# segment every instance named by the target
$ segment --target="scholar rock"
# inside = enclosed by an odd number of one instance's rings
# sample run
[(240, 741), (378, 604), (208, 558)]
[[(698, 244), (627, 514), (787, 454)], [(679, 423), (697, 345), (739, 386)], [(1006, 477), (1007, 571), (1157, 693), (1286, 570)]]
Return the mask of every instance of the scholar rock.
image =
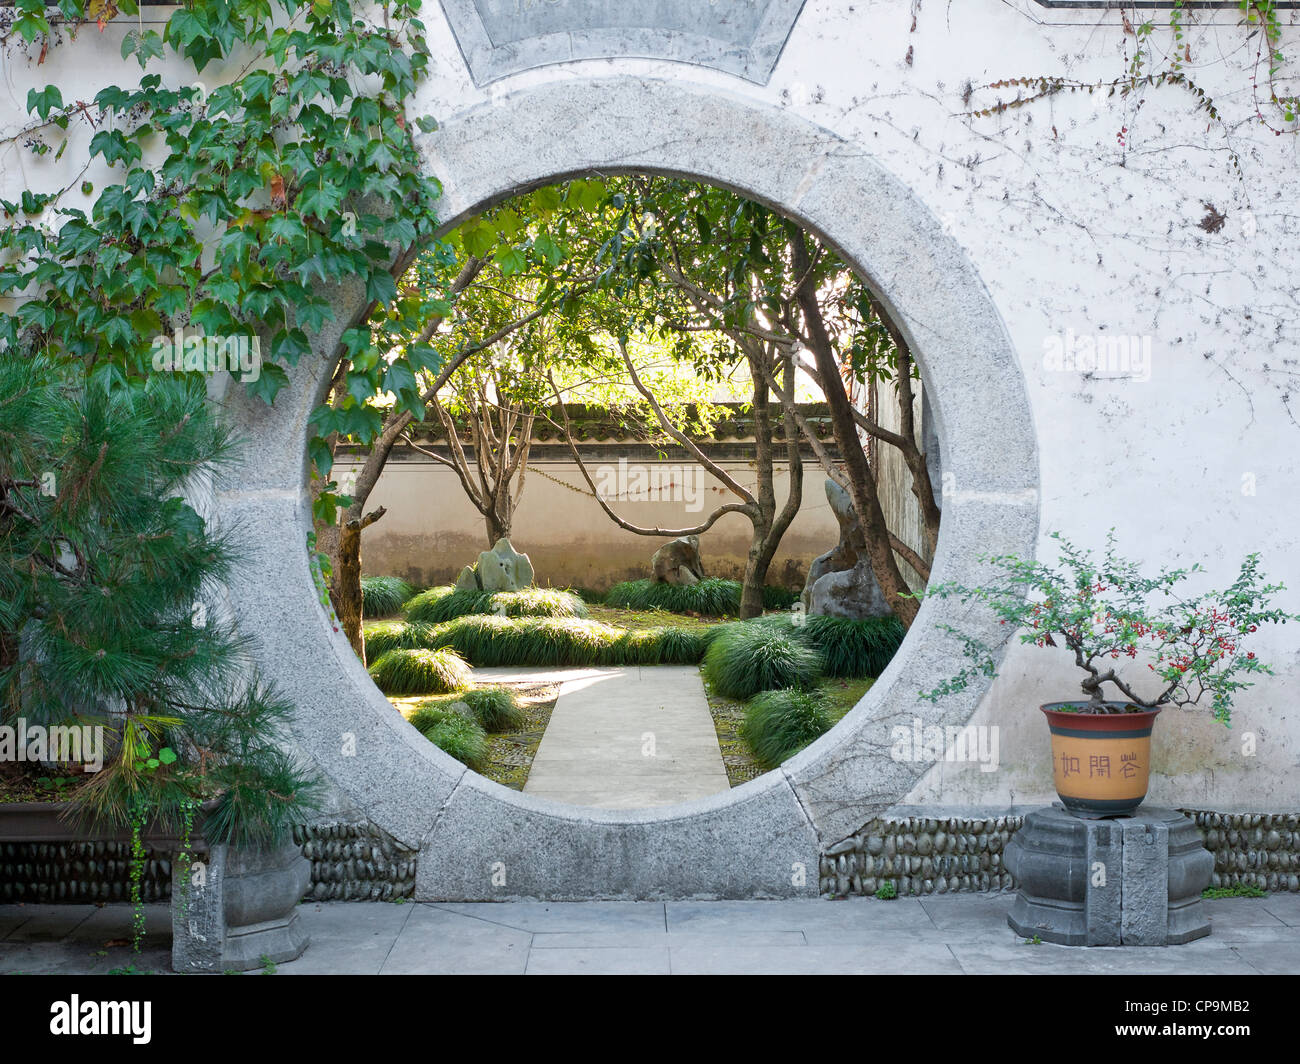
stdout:
[(676, 585), (692, 585), (704, 579), (704, 572), (699, 551), (699, 536), (693, 535), (678, 538), (659, 548), (651, 558), (655, 582)]
[(517, 552), (507, 538), (500, 538), (490, 551), (481, 552), (474, 568), (465, 567), (455, 583), (458, 589), (492, 592), (519, 590), (533, 585), (534, 570), (528, 555)]
[(848, 492), (828, 477), (825, 482), (827, 500), (840, 526), (840, 540), (836, 547), (812, 561), (802, 597), (806, 611), (811, 615), (824, 615), (857, 619), (875, 616), (890, 616), (892, 612), (871, 568), (866, 552), (865, 539)]

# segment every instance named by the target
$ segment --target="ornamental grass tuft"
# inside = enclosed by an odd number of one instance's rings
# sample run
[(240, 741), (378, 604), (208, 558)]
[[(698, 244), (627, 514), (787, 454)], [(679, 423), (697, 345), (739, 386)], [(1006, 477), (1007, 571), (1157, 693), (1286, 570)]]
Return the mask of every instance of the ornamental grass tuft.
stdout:
[(434, 649), (394, 649), (380, 656), (369, 669), (371, 677), (383, 693), (397, 695), (449, 693), (464, 690), (470, 685), (472, 676), (469, 664), (449, 648)]
[(361, 583), (363, 599), (363, 614), (366, 618), (373, 619), (393, 616), (399, 613), (402, 607), (415, 593), (414, 586), (399, 577), (388, 576), (362, 577)]
[(407, 621), (429, 624), (438, 624), (464, 616), (482, 614), (509, 617), (527, 617), (587, 618), (590, 614), (581, 597), (573, 592), (547, 588), (527, 588), (516, 591), (488, 592), (439, 586), (417, 595), (406, 604)]
[(470, 716), (450, 708), (425, 704), (412, 715), (410, 721), (427, 739), (446, 753), (471, 768), (477, 769), (483, 766), (488, 753), (488, 739), (484, 728)]
[(417, 718), (426, 709), (455, 710), (471, 717), (488, 733), (498, 733), (518, 730), (525, 722), (525, 714), (515, 694), (506, 687), (493, 686), (473, 689), (458, 693), (437, 696), (422, 702), (410, 719), (413, 724), (420, 728)]
[(765, 691), (754, 696), (746, 706), (745, 715), (739, 729), (740, 736), (749, 745), (757, 760), (767, 768), (774, 768), (831, 729), (832, 725), (825, 696), (814, 690), (781, 689)]
[(794, 625), (787, 630), (772, 625), (741, 622), (725, 626), (711, 639), (704, 660), (704, 676), (716, 693), (724, 697), (746, 699), (760, 691), (787, 688), (806, 689), (814, 685), (822, 672), (823, 664), (821, 654), (804, 639), (794, 634)]
[[(717, 578), (710, 578), (693, 585), (672, 585), (644, 579), (615, 584), (605, 595), (605, 606), (642, 611), (656, 609), (679, 613), (692, 613), (715, 617), (735, 616), (739, 613), (742, 587), (738, 581)], [(765, 609), (788, 608), (798, 597), (799, 593), (778, 587), (764, 587), (763, 604)]]

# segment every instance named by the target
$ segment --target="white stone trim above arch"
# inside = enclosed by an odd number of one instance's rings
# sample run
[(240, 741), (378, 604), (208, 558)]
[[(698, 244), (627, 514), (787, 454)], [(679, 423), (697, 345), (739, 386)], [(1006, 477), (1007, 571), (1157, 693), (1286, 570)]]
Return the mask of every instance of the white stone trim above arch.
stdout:
[(474, 84), (481, 86), (526, 70), (582, 59), (643, 57), (709, 67), (762, 85), (767, 83), (806, 0), (662, 0), (656, 2), (617, 0), (440, 0)]

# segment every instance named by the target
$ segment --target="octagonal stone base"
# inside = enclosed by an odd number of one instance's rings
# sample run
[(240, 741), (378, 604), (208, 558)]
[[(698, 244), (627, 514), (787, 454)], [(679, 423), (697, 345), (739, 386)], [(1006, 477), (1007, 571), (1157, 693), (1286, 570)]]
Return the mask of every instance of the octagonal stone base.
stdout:
[(1007, 923), (1022, 936), (1065, 945), (1174, 945), (1209, 935), (1211, 927), (1201, 902), (1201, 893), (1210, 883), (1214, 859), (1204, 847), (1195, 823), (1177, 811), (1142, 807), (1135, 816), (1101, 820), (1083, 820), (1056, 806), (1031, 812), (1006, 848), (1005, 863), (1020, 885)]

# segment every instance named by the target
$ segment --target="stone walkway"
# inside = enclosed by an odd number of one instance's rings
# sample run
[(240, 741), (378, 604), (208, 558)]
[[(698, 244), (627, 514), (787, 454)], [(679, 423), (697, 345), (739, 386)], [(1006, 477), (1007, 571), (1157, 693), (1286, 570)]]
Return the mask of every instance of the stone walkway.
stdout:
[[(302, 959), (278, 966), (278, 974), (345, 974), (492, 973), (515, 974), (767, 974), (1028, 974), (1103, 973), (1236, 975), (1300, 973), (1300, 894), (1206, 902), (1213, 924), (1212, 936), (1184, 946), (1161, 948), (1081, 948), (1027, 944), (1005, 925), (1011, 893), (909, 898), (749, 902), (415, 903), (304, 903), (299, 910), (313, 941)], [(168, 971), (169, 908), (148, 905), (149, 950), (136, 958), (120, 943), (129, 937), (130, 908), (120, 904), (105, 906), (0, 905), (0, 973), (101, 973), (131, 965), (140, 970)]]
[(563, 681), (559, 696), (534, 761), (523, 793), (575, 805), (613, 809), (630, 809), (669, 805), (729, 790), (729, 784), (699, 671), (694, 665), (541, 670), (531, 669), (475, 669), (475, 681), (534, 680)]

